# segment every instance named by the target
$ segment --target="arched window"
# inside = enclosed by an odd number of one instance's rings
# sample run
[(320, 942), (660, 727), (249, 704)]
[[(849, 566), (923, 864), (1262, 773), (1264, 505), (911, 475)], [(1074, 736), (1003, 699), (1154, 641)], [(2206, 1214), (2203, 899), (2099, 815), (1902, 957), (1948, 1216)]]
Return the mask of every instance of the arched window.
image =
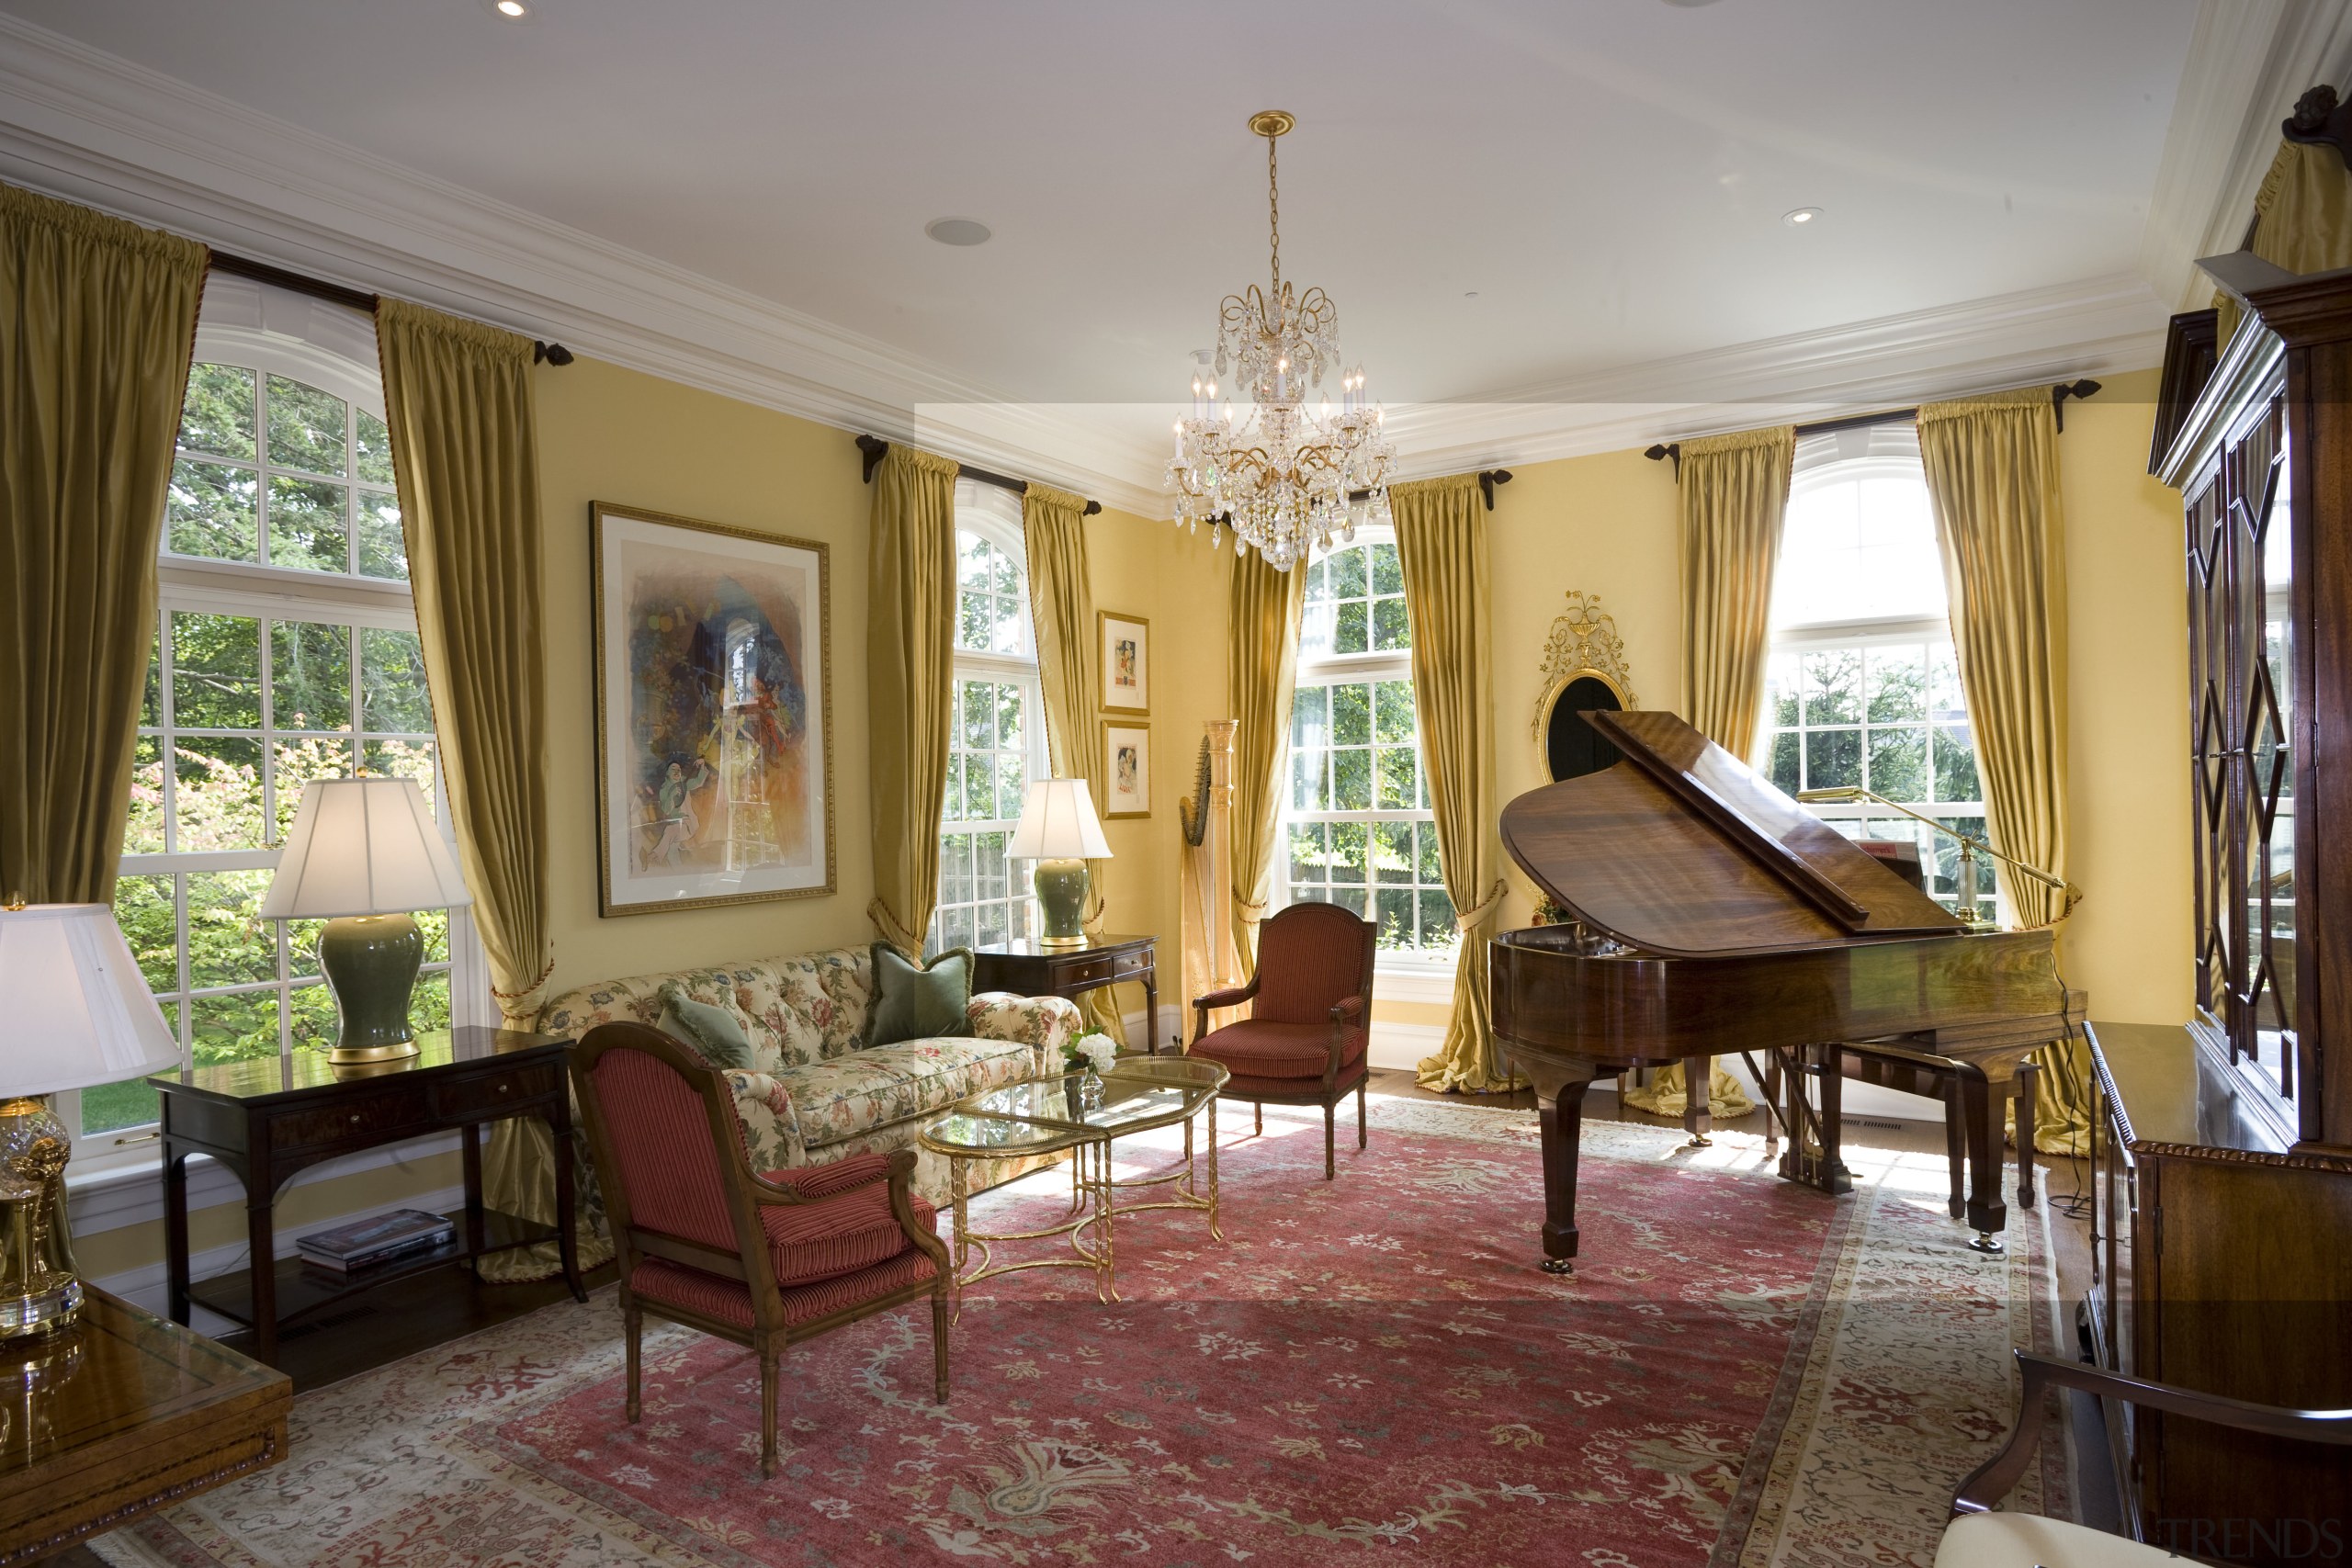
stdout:
[(1038, 929), (1031, 888), (1004, 851), (1021, 814), (1029, 781), (1046, 776), (1045, 735), (1026, 579), (1019, 499), (1001, 489), (962, 479), (956, 489), (957, 605), (953, 718), (941, 840), (938, 897), (926, 945), (931, 952), (1028, 936)]
[[(315, 960), (320, 920), (265, 921), (257, 914), (305, 783), (360, 772), (416, 777), (447, 831), (430, 707), (409, 584), (372, 321), (361, 313), (256, 283), (214, 274), (203, 299), (164, 522), (154, 645), (139, 724), (133, 784), (115, 913), (191, 1066), (279, 1055), (332, 1043), (336, 1010)], [(419, 912), (427, 947), (411, 1012), (420, 1029), (490, 1021), (487, 975), (465, 910)], [(90, 1160), (152, 1156), (137, 1128), (157, 1119), (154, 1091), (137, 1081), (80, 1091), (67, 1119)]]
[[(1774, 588), (1763, 766), (1783, 791), (1859, 785), (1978, 837), (1984, 833), (1984, 813), (1973, 739), (1950, 630), (1943, 570), (1915, 428), (1890, 423), (1821, 434), (1799, 442)], [(1863, 802), (1811, 807), (1850, 837), (1918, 841), (1935, 897), (1957, 902), (1958, 851), (1950, 837)], [(1978, 897), (1990, 897), (1989, 866), (1979, 868)]]
[(1419, 754), (1402, 570), (1391, 530), (1364, 528), (1349, 543), (1293, 569), (1307, 573), (1290, 739), (1289, 788), (1283, 822), (1286, 852), (1277, 869), (1277, 903), (1308, 899), (1339, 904), (1378, 924), (1377, 947), (1384, 958), (1450, 963), (1459, 939), (1453, 907), (1443, 888), (1433, 817)]

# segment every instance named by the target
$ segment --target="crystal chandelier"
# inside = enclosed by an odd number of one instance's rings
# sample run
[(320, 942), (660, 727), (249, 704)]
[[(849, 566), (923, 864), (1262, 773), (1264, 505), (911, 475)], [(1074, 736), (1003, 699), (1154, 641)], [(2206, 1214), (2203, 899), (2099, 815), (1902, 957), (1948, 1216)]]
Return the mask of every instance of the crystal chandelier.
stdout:
[[(1383, 434), (1381, 411), (1365, 398), (1363, 369), (1340, 372), (1336, 306), (1319, 287), (1296, 294), (1280, 271), (1276, 141), (1296, 123), (1287, 112), (1271, 109), (1251, 117), (1250, 130), (1267, 140), (1272, 286), (1224, 299), (1212, 378), (1194, 376), (1192, 417), (1179, 422), (1167, 479), (1176, 494), (1178, 526), (1211, 525), (1213, 547), (1223, 525), (1234, 529), (1236, 552), (1254, 546), (1275, 569), (1286, 570), (1314, 549), (1351, 538), (1358, 523), (1389, 523), (1387, 479), (1395, 450)], [(1237, 423), (1230, 400), (1219, 404), (1218, 381), (1236, 372), (1251, 406)], [(1328, 373), (1339, 376), (1340, 405), (1321, 392), (1317, 410), (1306, 406), (1310, 391), (1320, 389)]]

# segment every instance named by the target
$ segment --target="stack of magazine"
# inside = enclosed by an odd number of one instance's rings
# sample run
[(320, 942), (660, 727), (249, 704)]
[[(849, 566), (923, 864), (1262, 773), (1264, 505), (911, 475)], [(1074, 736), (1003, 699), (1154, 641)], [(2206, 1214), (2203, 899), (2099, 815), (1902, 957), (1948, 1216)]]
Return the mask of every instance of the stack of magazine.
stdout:
[(447, 1216), (413, 1209), (403, 1209), (371, 1216), (298, 1237), (299, 1254), (307, 1261), (343, 1272), (356, 1271), (437, 1247), (454, 1238), (455, 1225)]

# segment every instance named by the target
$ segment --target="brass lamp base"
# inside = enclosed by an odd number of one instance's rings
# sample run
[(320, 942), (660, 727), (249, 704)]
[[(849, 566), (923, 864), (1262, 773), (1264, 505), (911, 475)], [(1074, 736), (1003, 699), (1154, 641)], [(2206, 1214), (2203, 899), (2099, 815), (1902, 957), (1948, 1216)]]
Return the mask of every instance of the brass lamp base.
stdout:
[(83, 1292), (71, 1252), (62, 1177), (70, 1149), (70, 1137), (43, 1098), (21, 1097), (0, 1102), (0, 1342), (47, 1334), (74, 1322), (82, 1308)]

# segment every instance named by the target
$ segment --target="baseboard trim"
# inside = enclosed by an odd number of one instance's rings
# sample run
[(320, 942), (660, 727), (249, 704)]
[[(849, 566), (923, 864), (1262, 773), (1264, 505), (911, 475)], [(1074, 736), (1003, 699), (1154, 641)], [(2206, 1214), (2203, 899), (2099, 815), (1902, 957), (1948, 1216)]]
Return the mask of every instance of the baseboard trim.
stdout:
[(1438, 1053), (1443, 1043), (1447, 1030), (1442, 1026), (1385, 1021), (1375, 1019), (1372, 1024), (1367, 1055), (1370, 1064), (1374, 1068), (1412, 1071), (1421, 1060)]

